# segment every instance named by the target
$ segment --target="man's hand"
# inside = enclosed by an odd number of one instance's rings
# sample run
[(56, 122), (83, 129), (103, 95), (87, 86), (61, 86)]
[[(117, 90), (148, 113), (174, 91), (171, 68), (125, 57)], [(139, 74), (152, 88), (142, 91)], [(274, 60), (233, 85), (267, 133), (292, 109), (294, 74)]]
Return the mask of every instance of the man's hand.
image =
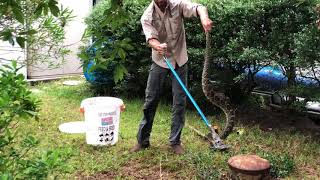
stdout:
[(211, 31), (212, 27), (213, 27), (213, 23), (210, 19), (206, 17), (206, 18), (201, 19), (201, 21), (203, 28), (206, 33)]
[(165, 55), (167, 51), (167, 44), (165, 43), (163, 43), (155, 46), (155, 50), (156, 50), (158, 54), (163, 55)]
[(213, 23), (211, 19), (209, 18), (207, 8), (203, 6), (199, 6), (197, 9), (197, 11), (200, 17), (201, 23), (205, 32), (207, 33), (207, 32), (211, 31), (212, 27), (213, 27)]
[(156, 39), (150, 39), (148, 42), (151, 47), (160, 55), (165, 55), (167, 51), (167, 44), (165, 43), (161, 43)]

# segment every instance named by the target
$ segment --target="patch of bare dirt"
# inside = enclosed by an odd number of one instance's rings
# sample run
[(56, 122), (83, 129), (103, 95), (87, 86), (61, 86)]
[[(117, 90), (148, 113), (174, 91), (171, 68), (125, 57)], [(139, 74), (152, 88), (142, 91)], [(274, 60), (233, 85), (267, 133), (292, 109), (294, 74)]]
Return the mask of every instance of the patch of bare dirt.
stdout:
[(293, 112), (287, 112), (279, 110), (275, 111), (263, 109), (248, 109), (237, 112), (237, 118), (240, 123), (252, 125), (259, 125), (260, 128), (265, 131), (271, 131), (276, 129), (285, 130), (295, 130), (299, 131), (303, 133), (308, 132), (306, 133), (311, 133), (316, 136), (320, 136), (320, 125), (316, 122), (320, 121), (320, 120), (313, 120), (308, 117), (304, 114)]
[(118, 170), (117, 172), (103, 171), (88, 177), (82, 177), (79, 179), (88, 180), (106, 180), (119, 178), (123, 179), (149, 180), (170, 179), (175, 179), (176, 175), (175, 173), (164, 168), (159, 165), (155, 166), (152, 166), (145, 163), (141, 162), (141, 160), (131, 160)]
[(299, 167), (299, 169), (297, 170), (305, 172), (305, 177), (302, 178), (309, 179), (320, 179), (320, 176), (318, 172), (313, 167), (305, 166), (303, 167)]

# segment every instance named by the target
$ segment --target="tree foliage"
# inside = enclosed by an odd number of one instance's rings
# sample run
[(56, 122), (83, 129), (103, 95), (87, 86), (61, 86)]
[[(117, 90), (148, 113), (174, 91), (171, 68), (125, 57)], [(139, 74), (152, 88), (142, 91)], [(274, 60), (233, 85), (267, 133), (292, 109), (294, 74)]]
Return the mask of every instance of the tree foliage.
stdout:
[[(308, 93), (308, 88), (299, 86), (296, 76), (304, 76), (319, 82), (319, 71), (319, 31), (317, 27), (317, 21), (320, 17), (316, 7), (318, 0), (222, 0), (199, 0), (198, 2), (208, 7), (209, 14), (215, 25), (211, 34), (212, 42), (211, 57), (212, 65), (210, 72), (213, 80), (220, 81), (221, 89), (236, 102), (242, 102), (257, 85), (254, 78), (255, 74), (262, 68), (266, 66), (279, 66), (283, 68), (285, 75), (288, 79), (287, 94), (293, 96), (315, 97), (315, 93)], [(107, 0), (96, 6), (86, 21), (89, 33), (94, 39), (93, 47), (101, 50), (93, 57), (89, 57), (85, 51), (81, 54), (84, 64), (92, 60), (96, 63), (98, 68), (107, 68), (116, 53), (110, 53), (113, 43), (127, 38), (131, 39), (130, 43), (135, 50), (123, 49), (126, 53), (126, 61), (121, 61), (119, 56), (115, 63), (121, 62), (128, 72), (119, 85), (112, 84), (111, 88), (121, 93), (132, 92), (143, 95), (148, 71), (148, 67), (151, 61), (149, 48), (146, 44), (139, 20), (144, 10), (151, 1), (123, 1), (121, 6), (127, 13), (126, 23), (116, 28), (111, 28), (112, 24), (104, 12), (110, 12), (111, 2)], [(185, 24), (189, 58), (189, 88), (196, 99), (201, 100), (205, 99), (202, 93), (201, 83), (202, 65), (204, 57), (205, 39), (203, 31), (198, 18), (185, 19)], [(165, 94), (171, 94), (168, 88)]]
[[(64, 164), (64, 160), (61, 153), (57, 150), (36, 151), (35, 147), (38, 145), (39, 141), (32, 136), (32, 134), (26, 134), (23, 138), (19, 129), (22, 121), (27, 121), (37, 117), (39, 101), (33, 97), (24, 76), (18, 73), (19, 68), (16, 61), (10, 60), (13, 66), (5, 65), (0, 66), (0, 165), (0, 179), (46, 179), (57, 169), (61, 168)], [(70, 18), (70, 11), (66, 10), (60, 11), (55, 0), (42, 1), (26, 0), (0, 0), (0, 37), (3, 41), (7, 41), (13, 45), (17, 43), (21, 48), (25, 48), (39, 56), (37, 46), (48, 46), (48, 53), (57, 47), (58, 43), (62, 42), (64, 35), (62, 28), (55, 25), (58, 23), (67, 22)], [(53, 55), (60, 54), (59, 52)], [(36, 58), (31, 59), (36, 61)]]
[(32, 96), (31, 92), (28, 88), (28, 85), (23, 75), (17, 73), (18, 71), (17, 63), (13, 61), (12, 66), (6, 65), (0, 68), (0, 84), (1, 88), (0, 91), (0, 179), (8, 180), (11, 179), (45, 179), (58, 169), (63, 167), (65, 156), (57, 150), (48, 150), (44, 152), (37, 152), (35, 148), (38, 145), (39, 141), (30, 134), (28, 134), (22, 138), (19, 127), (22, 121), (27, 121), (32, 118), (36, 118), (39, 106), (39, 101)]
[[(64, 57), (69, 51), (63, 44), (65, 37), (64, 27), (73, 17), (70, 10), (58, 6), (58, 1), (54, 0), (39, 1), (33, 0), (2, 0), (0, 3), (0, 39), (8, 42), (12, 45), (18, 44), (21, 48), (26, 49), (27, 55), (26, 60), (20, 63), (36, 66), (43, 63), (47, 63), (49, 67), (55, 68), (63, 63)], [(11, 59), (6, 60), (11, 62)]]
[[(226, 73), (219, 75), (215, 69), (214, 64), (223, 64), (224, 71), (229, 70), (230, 78), (223, 85), (226, 90), (230, 89), (230, 96), (235, 97), (252, 91), (251, 85), (256, 86), (253, 77), (263, 66), (280, 66), (288, 79), (286, 89), (286, 94), (293, 98), (289, 104), (294, 102), (294, 97), (301, 95), (305, 88), (300, 88), (296, 76), (301, 75), (317, 81), (319, 86), (319, 41), (320, 33), (316, 25), (318, 15), (315, 9), (318, 0), (271, 0), (231, 1), (227, 0), (207, 1), (202, 1), (209, 6), (210, 15), (215, 23), (215, 27), (211, 33), (213, 41), (212, 55), (212, 70), (211, 74), (217, 79), (222, 79), (226, 77)], [(192, 45), (202, 40), (196, 36), (191, 38)], [(308, 95), (304, 93), (305, 97), (310, 97), (315, 94)], [(308, 72), (308, 74), (300, 74), (304, 72)], [(200, 46), (194, 46), (196, 49)]]
[[(94, 67), (90, 70), (106, 71), (108, 76), (112, 76), (115, 83), (119, 83), (125, 76), (129, 74), (130, 69), (127, 65), (132, 59), (131, 53), (140, 53), (141, 47), (135, 46), (142, 41), (135, 41), (141, 34), (139, 26), (139, 17), (142, 13), (142, 6), (136, 1), (117, 1), (105, 0), (100, 2), (86, 19), (86, 23), (88, 27), (86, 33), (86, 37), (92, 38), (93, 42), (92, 44), (84, 46), (79, 56), (82, 60), (85, 69), (92, 60), (94, 63)], [(95, 49), (95, 54), (88, 54), (88, 48)], [(111, 73), (107, 70), (111, 69)]]

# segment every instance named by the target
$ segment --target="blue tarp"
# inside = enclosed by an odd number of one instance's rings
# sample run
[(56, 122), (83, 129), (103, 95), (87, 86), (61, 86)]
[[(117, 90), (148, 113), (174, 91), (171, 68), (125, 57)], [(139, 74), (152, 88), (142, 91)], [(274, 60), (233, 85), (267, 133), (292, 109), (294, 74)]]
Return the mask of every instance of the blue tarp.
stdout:
[[(286, 86), (287, 84), (288, 79), (282, 69), (278, 66), (265, 66), (267, 67), (263, 67), (260, 71), (256, 73), (255, 77), (255, 81), (257, 82), (259, 87), (266, 90), (278, 90)], [(319, 85), (317, 81), (310, 78), (308, 78), (302, 77), (298, 75), (296, 78), (296, 82), (301, 85), (312, 87), (319, 87)]]

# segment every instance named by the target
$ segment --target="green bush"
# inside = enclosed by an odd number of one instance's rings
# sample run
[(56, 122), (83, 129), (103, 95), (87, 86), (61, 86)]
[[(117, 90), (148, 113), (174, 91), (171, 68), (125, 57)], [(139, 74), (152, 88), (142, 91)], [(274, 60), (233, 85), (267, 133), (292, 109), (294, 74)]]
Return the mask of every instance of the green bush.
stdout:
[[(253, 89), (247, 84), (255, 86), (255, 83), (250, 83), (254, 74), (264, 66), (279, 64), (285, 69), (288, 79), (288, 89), (296, 89), (297, 83), (295, 82), (296, 70), (303, 68), (314, 68), (319, 66), (319, 60), (318, 41), (320, 33), (316, 28), (316, 24), (317, 14), (314, 8), (319, 1), (315, 0), (307, 0), (303, 1), (293, 0), (262, 0), (244, 1), (211, 1), (209, 7), (210, 16), (211, 16), (216, 25), (211, 34), (213, 39), (212, 60), (219, 60), (223, 62), (225, 67), (227, 67), (235, 74), (230, 75), (235, 83), (240, 78), (241, 85), (243, 82), (245, 86), (240, 85), (240, 91), (236, 91), (238, 95), (241, 91), (245, 95)], [(251, 68), (252, 72), (251, 77), (247, 75), (247, 79), (241, 79), (241, 73), (243, 73), (245, 68)], [(234, 83), (230, 83), (225, 89), (231, 89)], [(296, 96), (297, 92), (289, 95)], [(201, 1), (205, 3), (210, 1)]]
[[(281, 65), (286, 71), (286, 75), (289, 79), (288, 84), (289, 89), (297, 89), (295, 79), (297, 69), (306, 67), (315, 68), (319, 66), (319, 31), (316, 26), (317, 13), (314, 9), (319, 0), (241, 0), (202, 0), (197, 1), (207, 6), (211, 17), (215, 24), (211, 34), (212, 42), (210, 74), (221, 82), (221, 88), (235, 103), (242, 103), (250, 93), (256, 85), (252, 77), (263, 67), (270, 65)], [(92, 36), (96, 40), (100, 40), (101, 36), (95, 36), (95, 32), (103, 32), (102, 42), (107, 40), (103, 37), (113, 37), (120, 39), (129, 38), (134, 49), (127, 51), (126, 60), (123, 64), (128, 71), (122, 83), (112, 85), (112, 89), (121, 94), (129, 94), (143, 95), (147, 77), (148, 68), (151, 63), (150, 56), (150, 50), (146, 44), (139, 19), (147, 5), (151, 1), (123, 1), (123, 7), (127, 13), (127, 23), (115, 31), (103, 24), (104, 16), (109, 9), (109, 1), (105, 0), (95, 8), (86, 21)], [(185, 21), (189, 59), (189, 88), (198, 102), (206, 99), (201, 92), (201, 77), (204, 57), (205, 39), (199, 18), (193, 18)], [(104, 58), (95, 58), (94, 62), (109, 62)], [(167, 88), (163, 94), (170, 94), (171, 89)], [(244, 75), (245, 69), (250, 69), (249, 75)], [(299, 94), (291, 90), (291, 97)]]
[[(64, 27), (73, 19), (72, 11), (67, 8), (59, 7), (58, 1), (54, 0), (39, 1), (21, 0), (15, 0), (11, 1), (0, 1), (0, 22), (1, 26), (0, 33), (0, 39), (8, 42), (13, 45), (18, 44), (23, 50), (25, 47), (27, 55), (22, 63), (29, 66), (46, 68), (43, 65), (45, 64), (47, 68), (53, 69), (59, 67), (65, 62), (64, 57), (71, 51), (64, 45), (65, 35)], [(8, 61), (12, 59), (4, 59)], [(4, 48), (2, 51), (6, 51)]]
[[(316, 24), (317, 14), (314, 8), (319, 1), (315, 0), (307, 0), (303, 1), (293, 0), (286, 0), (284, 1), (275, 0), (271, 1), (258, 1), (243, 3), (243, 8), (230, 8), (234, 15), (230, 22), (237, 22), (236, 29), (229, 37), (229, 42), (220, 46), (216, 45), (217, 49), (228, 52), (229, 53), (223, 55), (224, 58), (236, 64), (243, 64), (261, 66), (276, 64), (281, 65), (284, 69), (288, 80), (287, 91), (289, 96), (294, 97), (298, 95), (302, 91), (294, 91), (298, 85), (295, 79), (298, 74), (297, 71), (303, 68), (319, 67), (319, 41), (320, 33), (316, 28)], [(253, 53), (246, 54), (247, 49), (256, 49), (257, 54)], [(242, 12), (250, 12), (244, 16)], [(226, 31), (226, 29), (221, 29), (220, 32)], [(236, 21), (240, 19), (244, 19), (239, 22)], [(216, 38), (222, 37), (218, 35)], [(309, 94), (307, 97), (313, 94)]]
[[(116, 93), (132, 97), (131, 95), (134, 94), (141, 97), (144, 96), (149, 67), (151, 63), (151, 50), (146, 44), (140, 21), (142, 15), (144, 10), (150, 2), (149, 0), (144, 0), (142, 1), (124, 1), (123, 7), (130, 17), (127, 24), (118, 30), (116, 30), (112, 37), (121, 38), (119, 37), (132, 39), (131, 40), (134, 50), (128, 52), (127, 58), (125, 64), (128, 73), (121, 83), (109, 85), (107, 88), (112, 88)], [(104, 37), (110, 37), (110, 30), (107, 30), (103, 25), (103, 16), (110, 6), (110, 2), (106, 0), (98, 4), (87, 18), (85, 22), (88, 26), (89, 35), (93, 36), (93, 39), (100, 39), (95, 36), (95, 32), (100, 32), (104, 31)], [(198, 69), (195, 71), (190, 71), (189, 75), (191, 79), (195, 79), (195, 82), (200, 83), (201, 73), (201, 67), (197, 62), (189, 65), (190, 69)], [(171, 93), (170, 82), (167, 82), (165, 87), (164, 94), (166, 95), (166, 99), (171, 99), (170, 94)], [(191, 53), (191, 58), (194, 55), (201, 62), (203, 58), (200, 51), (195, 53)], [(103, 66), (105, 66), (98, 57), (94, 57), (92, 60)], [(189, 83), (190, 89), (193, 89), (193, 83)], [(83, 63), (85, 64), (89, 60), (85, 60)], [(110, 73), (106, 75), (113, 76)], [(100, 65), (96, 67), (100, 69)], [(200, 98), (204, 98), (203, 94)], [(85, 46), (87, 49), (89, 46)], [(88, 59), (87, 57), (82, 59)], [(194, 92), (198, 92), (198, 88), (197, 90)], [(107, 52), (106, 48), (104, 51)]]
[(0, 144), (0, 179), (45, 179), (57, 169), (64, 165), (64, 159), (60, 158), (62, 154), (58, 150), (41, 152), (38, 156), (34, 147), (40, 142), (31, 135), (33, 134), (28, 134), (21, 138), (21, 132), (19, 132), (19, 126), (22, 121), (37, 117), (39, 101), (34, 98), (33, 97), (30, 90), (28, 90), (28, 86), (23, 75), (17, 73), (18, 69), (15, 61), (12, 67), (4, 64), (4, 67), (0, 68)]
[[(106, 76), (111, 76), (115, 83), (110, 84), (105, 88), (109, 88), (120, 93), (126, 93), (129, 95), (133, 93), (137, 94), (142, 94), (144, 91), (142, 83), (146, 77), (145, 72), (147, 72), (146, 64), (150, 61), (149, 57), (150, 53), (147, 49), (145, 39), (142, 33), (142, 28), (140, 24), (140, 17), (148, 1), (125, 1), (119, 8), (112, 7), (109, 0), (104, 0), (97, 4), (94, 9), (85, 21), (88, 27), (87, 30), (87, 36), (93, 39), (94, 43), (83, 47), (80, 56), (82, 60), (84, 69), (90, 61), (94, 61), (95, 65), (92, 70), (106, 72)], [(89, 57), (87, 51), (88, 48), (95, 48), (96, 52), (93, 56)], [(120, 23), (109, 23), (108, 18), (122, 20)], [(116, 16), (111, 14), (115, 11), (119, 13)], [(124, 77), (126, 74), (126, 79), (120, 83), (119, 83)], [(114, 10), (118, 8), (118, 11)], [(120, 14), (126, 14), (123, 16)], [(111, 70), (107, 72), (106, 70)]]

